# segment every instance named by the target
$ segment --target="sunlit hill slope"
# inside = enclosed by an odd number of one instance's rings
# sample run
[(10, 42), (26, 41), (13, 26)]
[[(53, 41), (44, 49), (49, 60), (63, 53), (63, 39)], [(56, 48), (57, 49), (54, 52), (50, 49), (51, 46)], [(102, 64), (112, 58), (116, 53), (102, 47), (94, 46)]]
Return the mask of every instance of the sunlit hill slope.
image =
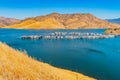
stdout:
[(53, 13), (48, 15), (42, 16), (40, 16), (32, 18), (28, 18), (26, 19), (21, 21), (20, 23), (9, 26), (4, 27), (6, 28), (10, 28), (23, 29), (74, 29), (89, 28), (113, 28), (120, 27), (120, 25), (119, 24), (115, 24), (108, 22), (104, 20), (102, 20), (90, 14), (65, 14)]
[(83, 75), (78, 73), (66, 70), (53, 67), (48, 64), (40, 62), (31, 58), (32, 57), (29, 57), (24, 53), (17, 50), (15, 50), (11, 48), (5, 44), (4, 44), (0, 42), (0, 80), (94, 80), (94, 79)]

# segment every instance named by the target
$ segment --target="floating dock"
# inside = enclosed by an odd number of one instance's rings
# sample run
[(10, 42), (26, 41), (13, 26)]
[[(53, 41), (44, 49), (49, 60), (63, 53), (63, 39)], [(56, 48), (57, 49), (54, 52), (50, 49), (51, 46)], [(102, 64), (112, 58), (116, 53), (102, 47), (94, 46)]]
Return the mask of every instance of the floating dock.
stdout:
[(29, 39), (38, 40), (42, 39), (49, 40), (54, 40), (54, 39), (58, 40), (65, 39), (69, 40), (78, 39), (101, 39), (110, 38), (114, 38), (118, 36), (118, 35), (109, 34), (105, 34), (93, 33), (88, 33), (74, 32), (55, 32), (53, 33), (47, 33), (49, 34), (42, 36), (44, 35), (34, 35), (24, 36), (26, 35), (22, 36), (21, 35), (21, 39)]

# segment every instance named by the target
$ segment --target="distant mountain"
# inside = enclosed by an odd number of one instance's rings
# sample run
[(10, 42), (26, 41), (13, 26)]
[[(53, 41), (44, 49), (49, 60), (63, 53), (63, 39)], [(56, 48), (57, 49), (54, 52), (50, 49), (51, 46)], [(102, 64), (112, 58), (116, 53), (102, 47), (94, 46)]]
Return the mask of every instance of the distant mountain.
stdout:
[(73, 29), (88, 28), (113, 28), (120, 27), (120, 25), (107, 22), (107, 21), (99, 19), (94, 16), (90, 14), (65, 14), (53, 13), (48, 15), (42, 16), (40, 16), (31, 18), (27, 18), (27, 19), (21, 21), (20, 23), (9, 26), (6, 26), (6, 28), (10, 28), (25, 29)]
[(8, 18), (0, 17), (0, 27), (3, 27), (15, 24), (20, 22), (20, 20), (12, 18)]
[(120, 18), (116, 18), (118, 19), (107, 19), (108, 23), (109, 22), (120, 24)]

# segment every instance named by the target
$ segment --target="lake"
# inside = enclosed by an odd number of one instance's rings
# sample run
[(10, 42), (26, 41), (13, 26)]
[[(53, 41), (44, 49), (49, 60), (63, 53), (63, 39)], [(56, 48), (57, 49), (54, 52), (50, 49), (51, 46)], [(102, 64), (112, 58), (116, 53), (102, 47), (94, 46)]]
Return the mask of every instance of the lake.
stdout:
[(71, 31), (78, 32), (87, 32), (102, 33), (106, 30), (104, 29), (89, 29), (71, 30), (24, 30), (6, 29), (0, 29), (0, 41), (7, 43), (7, 44), (16, 49), (24, 51), (25, 50), (28, 54), (28, 55), (33, 57), (34, 58), (43, 62), (45, 62), (57, 67), (79, 72), (84, 74), (95, 78), (99, 80), (120, 80), (120, 42), (120, 37), (115, 38), (103, 39), (94, 39), (72, 40), (24, 40), (20, 39), (21, 36), (26, 35), (45, 35), (51, 32), (57, 32), (55, 31), (64, 32), (73, 32)]

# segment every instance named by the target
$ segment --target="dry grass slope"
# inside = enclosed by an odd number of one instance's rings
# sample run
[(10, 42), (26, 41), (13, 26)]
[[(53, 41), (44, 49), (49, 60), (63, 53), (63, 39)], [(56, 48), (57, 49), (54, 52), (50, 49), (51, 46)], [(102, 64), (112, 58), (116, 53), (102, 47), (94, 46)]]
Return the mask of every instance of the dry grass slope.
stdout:
[(62, 14), (54, 13), (52, 14), (47, 15), (43, 16), (39, 16), (34, 18), (29, 18), (22, 21), (18, 24), (10, 25), (11, 26), (7, 26), (4, 28), (9, 28), (24, 29), (74, 29), (87, 28), (91, 28), (89, 29), (94, 28), (116, 28), (120, 27), (120, 25), (118, 24), (116, 24), (110, 23), (104, 20), (102, 20), (90, 14)]
[(45, 63), (40, 62), (31, 58), (32, 57), (29, 57), (24, 53), (17, 50), (15, 50), (11, 48), (5, 44), (4, 44), (0, 42), (0, 80), (95, 80), (95, 79), (88, 77), (78, 73), (62, 69), (59, 69), (51, 66)]

